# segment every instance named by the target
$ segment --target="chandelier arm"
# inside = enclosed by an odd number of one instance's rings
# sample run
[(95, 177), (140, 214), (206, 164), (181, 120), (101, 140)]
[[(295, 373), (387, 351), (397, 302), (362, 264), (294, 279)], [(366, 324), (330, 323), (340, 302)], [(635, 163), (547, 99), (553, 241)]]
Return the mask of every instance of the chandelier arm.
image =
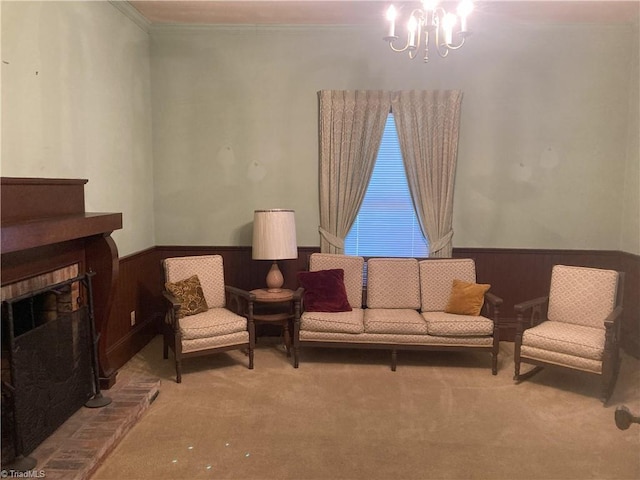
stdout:
[[(436, 51), (441, 58), (444, 58), (448, 56), (449, 50), (446, 45), (445, 43), (441, 43), (440, 40), (440, 30), (439, 25), (436, 24), (435, 35), (435, 43)], [(444, 46), (444, 49), (441, 48)]]
[[(417, 43), (412, 46), (410, 41), (411, 37), (411, 32), (407, 31), (407, 38), (405, 46), (401, 48), (394, 47), (393, 43), (395, 39), (389, 39), (389, 46), (392, 51), (400, 53), (404, 52), (409, 50), (409, 55), (411, 59), (415, 58), (415, 53), (411, 56), (411, 52), (420, 48), (421, 42), (421, 25), (419, 21), (417, 29), (418, 28), (417, 32), (414, 32), (414, 35), (417, 35)], [(411, 14), (413, 15), (416, 10)]]
[(461, 40), (459, 44), (457, 45), (446, 45), (447, 49), (451, 50), (455, 50), (459, 49), (464, 45), (466, 37), (462, 36), (461, 35)]
[(393, 46), (393, 40), (389, 41), (389, 47), (390, 47), (392, 51), (401, 53), (404, 52), (409, 49), (409, 45), (408, 43), (402, 48), (397, 48)]
[(448, 55), (451, 50), (456, 50), (462, 47), (464, 44), (465, 38), (464, 40), (464, 36), (460, 44), (456, 46), (449, 45), (442, 43), (444, 44), (438, 44), (436, 45), (437, 51), (440, 57), (444, 58)]
[(440, 45), (436, 45), (436, 50), (438, 54), (441, 58), (445, 58), (447, 57), (449, 53), (449, 49), (445, 46), (444, 50), (442, 50)]

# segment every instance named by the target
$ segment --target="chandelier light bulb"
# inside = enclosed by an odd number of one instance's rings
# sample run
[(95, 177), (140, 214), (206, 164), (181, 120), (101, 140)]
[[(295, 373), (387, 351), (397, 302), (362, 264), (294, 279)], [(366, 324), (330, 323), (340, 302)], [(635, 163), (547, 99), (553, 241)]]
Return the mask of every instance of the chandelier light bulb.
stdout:
[(426, 11), (434, 11), (438, 5), (438, 0), (423, 0), (422, 5), (423, 3), (423, 9)]
[(411, 16), (408, 22), (408, 26), (407, 27), (409, 31), (410, 32), (414, 34), (417, 28), (418, 22), (415, 16)]
[(461, 22), (461, 27), (460, 31), (466, 33), (467, 31), (467, 19), (468, 15), (472, 12), (473, 8), (473, 2), (470, 0), (462, 0), (459, 4), (457, 8), (457, 12), (460, 18)]
[(474, 6), (472, 1), (470, 0), (462, 0), (459, 4), (457, 8), (457, 11), (458, 15), (463, 16), (468, 16), (473, 10)]
[(387, 10), (386, 15), (387, 20), (394, 22), (397, 16), (397, 12), (394, 6), (392, 5), (391, 4)]
[(388, 34), (386, 38), (389, 39), (394, 39), (396, 38), (395, 33), (395, 20), (397, 16), (397, 12), (394, 6), (392, 4), (388, 9), (386, 13), (386, 17), (389, 22), (390, 21)]
[(448, 13), (443, 17), (443, 27), (445, 35), (445, 43), (447, 46), (453, 44), (453, 29), (457, 21), (457, 17), (454, 14)]
[(409, 20), (407, 28), (408, 28), (409, 36), (409, 42), (408, 44), (410, 49), (416, 47), (416, 31), (418, 26), (418, 22), (416, 18), (412, 15)]

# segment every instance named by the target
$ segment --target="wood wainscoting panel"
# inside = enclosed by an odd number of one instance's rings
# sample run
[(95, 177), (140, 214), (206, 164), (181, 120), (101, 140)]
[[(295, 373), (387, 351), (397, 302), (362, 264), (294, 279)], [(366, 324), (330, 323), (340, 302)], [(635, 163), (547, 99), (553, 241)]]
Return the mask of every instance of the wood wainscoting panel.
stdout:
[[(148, 249), (120, 259), (119, 276), (117, 281), (115, 299), (112, 306), (106, 348), (113, 367), (117, 369), (125, 364), (159, 332), (159, 323), (162, 318), (160, 314), (162, 309), (160, 261), (156, 247)], [(132, 326), (131, 312), (135, 312), (135, 324)]]
[[(166, 258), (196, 255), (221, 255), (223, 259), (225, 279), (226, 284), (247, 290), (251, 290), (264, 287), (267, 274), (271, 265), (270, 261), (252, 259), (252, 246), (233, 247), (179, 246), (158, 246), (159, 261)], [(297, 272), (306, 270), (308, 265), (308, 257), (311, 253), (319, 251), (319, 247), (298, 247), (298, 258), (296, 259), (278, 261), (279, 267), (283, 274), (285, 282), (283, 287), (294, 290), (298, 287), (296, 276)]]
[(623, 315), (624, 321), (622, 327), (622, 344), (625, 351), (636, 358), (640, 358), (640, 255), (635, 255), (628, 253), (621, 253), (621, 263), (620, 270), (625, 272), (625, 289), (623, 303)]

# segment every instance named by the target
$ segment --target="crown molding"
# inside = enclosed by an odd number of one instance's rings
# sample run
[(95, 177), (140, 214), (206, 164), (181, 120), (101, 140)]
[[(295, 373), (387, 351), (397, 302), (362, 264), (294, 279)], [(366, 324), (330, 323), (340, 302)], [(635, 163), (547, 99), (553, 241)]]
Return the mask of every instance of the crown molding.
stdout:
[(110, 5), (111, 4), (127, 17), (147, 34), (149, 33), (151, 24), (145, 17), (126, 0), (109, 0)]

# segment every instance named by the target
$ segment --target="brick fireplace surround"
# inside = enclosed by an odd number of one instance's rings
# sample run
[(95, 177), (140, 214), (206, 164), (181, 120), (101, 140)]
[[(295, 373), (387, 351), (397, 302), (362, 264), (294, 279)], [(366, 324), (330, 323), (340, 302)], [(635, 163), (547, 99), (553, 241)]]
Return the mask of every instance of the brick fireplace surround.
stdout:
[[(93, 304), (96, 331), (106, 333), (119, 269), (118, 251), (110, 233), (122, 227), (122, 213), (85, 213), (84, 188), (88, 180), (62, 179), (15, 178), (1, 177), (1, 271), (2, 300), (18, 297), (31, 291), (93, 271)], [(23, 452), (37, 461), (35, 473), (45, 474), (47, 478), (81, 479), (88, 478), (100, 462), (126, 433), (158, 394), (159, 379), (122, 378), (115, 386), (116, 373), (107, 354), (106, 335), (100, 335), (98, 345), (99, 374), (101, 389), (111, 388), (106, 394), (113, 402), (102, 408), (81, 408), (67, 419), (65, 423), (31, 452)], [(3, 378), (12, 379), (7, 365), (10, 358), (3, 342), (2, 362)], [(12, 466), (2, 464), (3, 473)]]
[[(85, 213), (84, 190), (86, 180), (17, 178), (1, 177), (1, 251), (2, 287), (22, 282), (77, 263), (80, 275), (91, 270), (96, 273), (93, 288), (96, 328), (98, 332), (106, 332), (118, 274), (119, 262), (117, 247), (110, 235), (115, 230), (122, 228), (122, 213)], [(101, 382), (107, 387), (114, 385), (116, 373), (106, 353), (106, 335), (102, 335), (98, 349)]]

